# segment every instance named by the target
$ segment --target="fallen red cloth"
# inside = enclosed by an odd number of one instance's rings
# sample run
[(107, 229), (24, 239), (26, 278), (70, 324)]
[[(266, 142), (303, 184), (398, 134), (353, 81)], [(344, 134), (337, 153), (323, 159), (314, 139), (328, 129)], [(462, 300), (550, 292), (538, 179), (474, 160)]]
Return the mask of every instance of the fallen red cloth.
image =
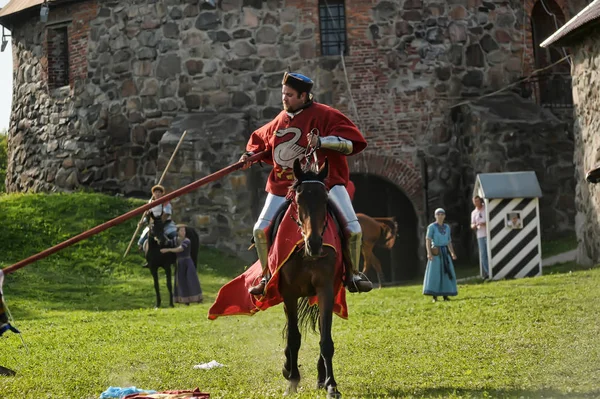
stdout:
[(123, 399), (210, 399), (210, 393), (201, 392), (198, 387), (193, 390), (178, 390), (166, 391), (152, 394), (148, 394), (138, 393), (125, 396)]
[[(214, 303), (209, 310), (208, 318), (213, 320), (220, 316), (243, 315), (252, 315), (261, 310), (265, 310), (282, 302), (283, 300), (278, 290), (279, 270), (289, 258), (303, 243), (299, 229), (292, 217), (296, 215), (295, 203), (291, 204), (282, 220), (276, 237), (269, 254), (269, 265), (272, 276), (267, 285), (265, 295), (259, 298), (249, 294), (248, 289), (259, 282), (262, 277), (262, 270), (259, 260), (242, 274), (223, 286), (219, 291)], [(336, 250), (336, 264), (334, 313), (343, 318), (348, 318), (345, 289), (342, 282), (344, 271), (342, 256), (341, 239), (331, 215), (329, 215), (327, 227), (323, 235), (323, 244), (332, 247)], [(316, 296), (310, 298), (310, 303), (314, 305), (317, 301)]]

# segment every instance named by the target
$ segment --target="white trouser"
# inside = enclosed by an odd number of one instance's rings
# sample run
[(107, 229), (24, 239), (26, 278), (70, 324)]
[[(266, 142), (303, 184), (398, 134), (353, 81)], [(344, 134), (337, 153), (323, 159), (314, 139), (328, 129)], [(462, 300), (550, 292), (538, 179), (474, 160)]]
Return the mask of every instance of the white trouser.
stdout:
[[(362, 243), (362, 231), (346, 188), (342, 185), (336, 185), (329, 190), (329, 199), (337, 218), (340, 223), (347, 241), (350, 255), (351, 268), (355, 273), (358, 267)], [(285, 197), (273, 195), (269, 193), (266, 200), (258, 220), (254, 226), (253, 231), (254, 241), (257, 252), (264, 274), (268, 267), (268, 258), (269, 244), (267, 235), (267, 231), (275, 217), (286, 203)]]
[(254, 226), (253, 231), (254, 242), (258, 257), (260, 261), (264, 276), (268, 268), (268, 261), (269, 241), (267, 235), (267, 231), (275, 217), (286, 203), (285, 197), (275, 195), (268, 193), (266, 200), (258, 220)]
[(329, 190), (329, 200), (332, 205), (337, 218), (340, 223), (346, 239), (350, 256), (351, 268), (354, 273), (357, 273), (360, 258), (362, 243), (362, 231), (355, 212), (350, 198), (345, 186), (341, 185), (336, 185)]

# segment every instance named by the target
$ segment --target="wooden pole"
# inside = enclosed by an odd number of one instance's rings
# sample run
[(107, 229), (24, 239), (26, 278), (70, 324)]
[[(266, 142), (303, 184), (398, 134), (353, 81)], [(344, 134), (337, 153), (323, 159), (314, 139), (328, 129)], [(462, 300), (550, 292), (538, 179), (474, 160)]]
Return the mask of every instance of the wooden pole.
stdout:
[[(160, 179), (157, 185), (161, 185), (170, 167), (172, 162), (174, 159), (177, 152), (183, 141), (183, 140), (187, 133), (187, 130), (185, 130), (182, 135), (162, 174)], [(132, 236), (127, 248), (123, 256), (124, 259), (127, 256), (138, 233), (140, 229), (144, 219), (146, 213), (144, 213), (141, 218), (136, 227), (136, 229)], [(155, 198), (152, 196), (149, 202), (150, 202)]]
[(246, 163), (255, 163), (265, 159), (270, 155), (270, 151), (265, 150), (248, 158), (246, 162), (237, 162), (229, 166), (165, 195), (160, 198), (108, 221), (91, 229), (43, 251), (29, 257), (3, 269), (2, 272), (7, 275), (31, 263), (49, 256), (50, 255), (76, 243), (110, 228), (134, 217), (158, 205), (162, 204), (187, 193), (209, 183), (217, 180), (244, 167)]

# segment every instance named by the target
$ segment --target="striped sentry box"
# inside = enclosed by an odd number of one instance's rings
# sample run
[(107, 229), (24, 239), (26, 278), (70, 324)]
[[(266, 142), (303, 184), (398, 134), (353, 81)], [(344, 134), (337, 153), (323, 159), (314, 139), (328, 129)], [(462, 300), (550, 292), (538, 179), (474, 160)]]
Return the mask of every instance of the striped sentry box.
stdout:
[(508, 278), (517, 278), (538, 276), (542, 274), (542, 262), (539, 205), (539, 199), (542, 195), (540, 187), (534, 172), (511, 172), (507, 173), (479, 174), (474, 189), (474, 195), (478, 195), (483, 198), (486, 212), (488, 245), (487, 246), (490, 269), (490, 279), (497, 280)]

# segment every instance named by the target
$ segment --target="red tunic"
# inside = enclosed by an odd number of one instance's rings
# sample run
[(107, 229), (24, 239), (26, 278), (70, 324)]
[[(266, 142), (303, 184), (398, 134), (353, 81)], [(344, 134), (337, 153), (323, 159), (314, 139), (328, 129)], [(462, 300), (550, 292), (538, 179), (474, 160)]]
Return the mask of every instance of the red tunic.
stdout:
[[(304, 160), (304, 156), (308, 141), (308, 134), (313, 130), (320, 136), (338, 136), (353, 142), (353, 151), (351, 155), (359, 153), (366, 147), (367, 143), (358, 129), (348, 118), (339, 111), (326, 105), (314, 103), (292, 118), (283, 110), (274, 120), (253, 132), (246, 146), (246, 150), (257, 153), (266, 150), (271, 151), (271, 156), (265, 161), (274, 166), (269, 176), (265, 190), (273, 195), (286, 196), (289, 188), (294, 179), (293, 172), (293, 164), (296, 159)], [(328, 188), (341, 184), (345, 186), (349, 179), (349, 170), (346, 155), (333, 150), (319, 149), (317, 155), (320, 166), (324, 163), (326, 157), (329, 162), (329, 176), (327, 182)]]

